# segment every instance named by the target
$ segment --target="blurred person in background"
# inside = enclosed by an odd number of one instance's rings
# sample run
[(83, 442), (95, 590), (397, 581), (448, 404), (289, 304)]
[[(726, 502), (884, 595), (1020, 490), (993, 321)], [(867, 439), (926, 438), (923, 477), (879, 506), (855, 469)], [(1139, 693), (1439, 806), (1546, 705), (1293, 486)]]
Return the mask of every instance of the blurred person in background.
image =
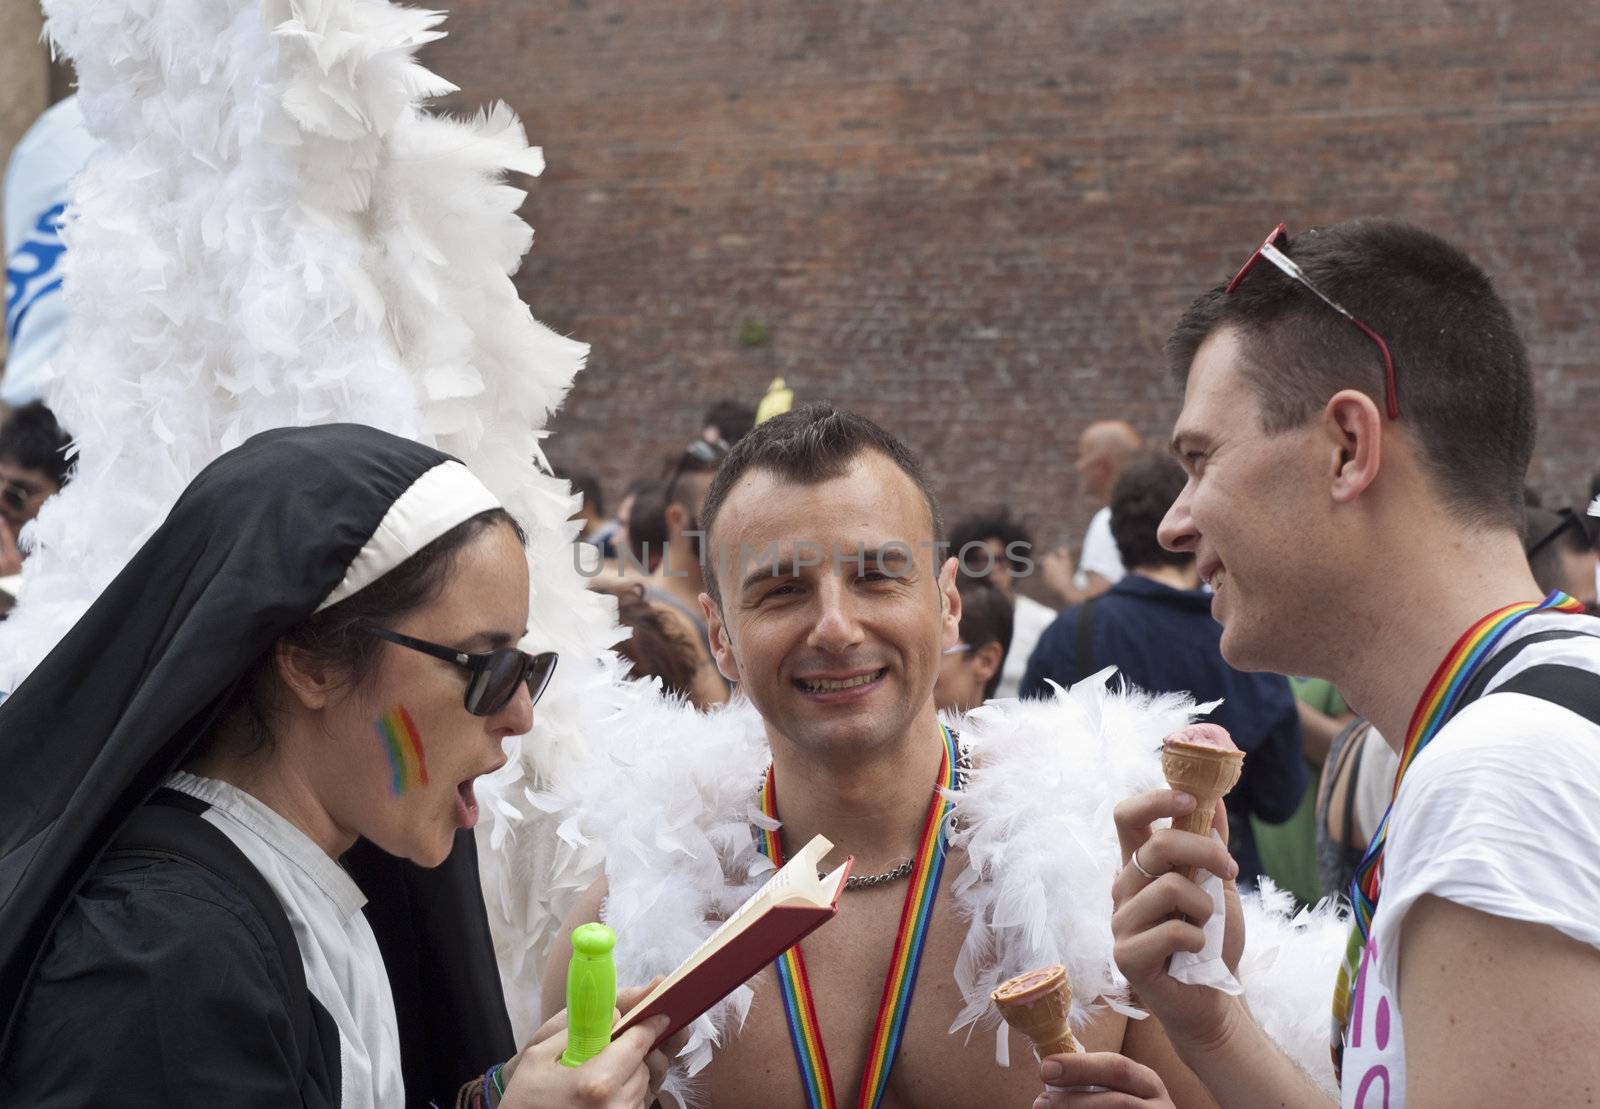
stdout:
[(1247, 753), (1240, 782), (1226, 797), (1229, 819), (1229, 846), (1240, 867), (1239, 883), (1256, 883), (1262, 871), (1249, 817), (1276, 824), (1290, 818), (1300, 803), (1306, 784), (1298, 711), (1286, 677), (1238, 671), (1223, 659), (1220, 646), (1222, 628), (1211, 615), (1211, 595), (1202, 588), (1194, 553), (1168, 551), (1157, 542), (1157, 527), (1184, 487), (1185, 477), (1176, 460), (1163, 456), (1145, 456), (1127, 466), (1112, 492), (1110, 507), (1112, 532), (1128, 574), (1105, 594), (1063, 612), (1044, 633), (1027, 666), (1019, 695), (1033, 698), (1048, 695), (1047, 679), (1066, 687), (1108, 666), (1116, 666), (1122, 680), (1149, 693), (1188, 691), (1200, 702), (1223, 699), (1210, 718), (1227, 729), (1238, 747)]
[(702, 422), (701, 439), (714, 445), (720, 442), (729, 449), (748, 433), (756, 422), (756, 410), (748, 404), (729, 398), (725, 398), (714, 403), (707, 411)]
[(621, 518), (625, 526), (622, 546), (619, 550), (619, 571), (624, 577), (632, 575), (646, 577), (655, 572), (664, 555), (668, 540), (664, 482), (652, 479), (634, 484), (634, 492), (624, 499), (625, 511)]
[(1075, 564), (1069, 551), (1057, 550), (1044, 559), (1042, 568), (1048, 583), (1067, 605), (1076, 605), (1101, 594), (1120, 581), (1126, 571), (1110, 528), (1109, 496), (1124, 467), (1141, 449), (1141, 439), (1131, 425), (1121, 419), (1093, 422), (1080, 436), (1075, 466), (1080, 491), (1090, 504), (1099, 506), (1088, 527)]
[(1012, 623), (997, 689), (988, 696), (1017, 697), (1025, 665), (1040, 635), (1056, 616), (1056, 611), (1018, 592), (1017, 580), (1034, 571), (1032, 535), (1025, 526), (1012, 518), (1007, 508), (1002, 508), (995, 514), (966, 518), (950, 530), (949, 554), (958, 559), (958, 577), (988, 581), (1007, 602), (1012, 612)]
[(631, 663), (630, 678), (658, 678), (665, 692), (703, 708), (726, 700), (726, 688), (716, 674), (709, 674), (701, 667), (693, 639), (693, 628), (673, 609), (652, 604), (646, 597), (643, 584), (615, 578), (604, 578), (591, 582), (591, 588), (617, 598), (619, 623), (630, 631), (630, 636), (612, 648)]
[(1350, 884), (1392, 798), (1399, 756), (1368, 720), (1354, 716), (1332, 742), (1317, 786), (1314, 831), (1320, 896), (1348, 897)]
[(95, 141), (89, 134), (76, 96), (67, 97), (42, 113), (13, 149), (6, 169), (0, 214), (3, 218), (6, 273), (5, 368), (0, 380), (0, 402), (17, 406), (40, 399), (51, 373), (50, 364), (65, 334), (67, 307), (62, 291), (65, 248), (60, 232), (69, 201), (69, 184), (94, 150)]
[(1536, 583), (1542, 591), (1559, 590), (1577, 599), (1592, 613), (1597, 609), (1596, 584), (1597, 557), (1592, 536), (1583, 516), (1571, 508), (1553, 510), (1529, 506), (1525, 511), (1522, 535), (1525, 552)]
[(1265, 873), (1280, 887), (1288, 890), (1303, 904), (1314, 904), (1326, 893), (1318, 872), (1316, 801), (1323, 768), (1333, 741), (1355, 718), (1337, 689), (1323, 678), (1289, 677), (1300, 721), (1308, 784), (1298, 807), (1288, 820), (1275, 824), (1252, 817), (1252, 830)]
[[(666, 535), (661, 558), (645, 584), (645, 595), (653, 605), (673, 610), (691, 628), (700, 671), (723, 687), (719, 701), (725, 701), (732, 687), (716, 669), (707, 626), (698, 598), (705, 588), (701, 562), (703, 537), (700, 521), (709, 483), (729, 449), (725, 442), (698, 439), (690, 443), (672, 465), (661, 492), (662, 518)], [(644, 504), (642, 497), (634, 502), (636, 515)]]
[(602, 486), (597, 476), (589, 472), (576, 472), (568, 476), (572, 491), (581, 495), (582, 499), (578, 513), (583, 525), (577, 540), (595, 547), (602, 559), (614, 559), (618, 553), (615, 540), (622, 527), (620, 522), (605, 516)]
[(32, 402), (13, 409), (0, 426), (0, 578), (20, 574), (23, 557), (17, 545), (17, 538), (23, 527), (37, 516), (44, 502), (60, 490), (70, 478), (71, 464), (68, 455), (71, 439), (60, 427), (50, 409), (40, 402)]
[(629, 482), (616, 506), (614, 518), (618, 526), (613, 535), (613, 543), (619, 559), (623, 557), (623, 552), (629, 548), (629, 523), (633, 504), (640, 493), (655, 487), (658, 483), (651, 479), (636, 479)]
[(990, 581), (958, 573), (956, 583), (962, 606), (959, 624), (959, 643), (943, 649), (934, 688), (935, 705), (940, 711), (953, 714), (965, 713), (996, 696), (1012, 639), (1014, 623), (1011, 601)]

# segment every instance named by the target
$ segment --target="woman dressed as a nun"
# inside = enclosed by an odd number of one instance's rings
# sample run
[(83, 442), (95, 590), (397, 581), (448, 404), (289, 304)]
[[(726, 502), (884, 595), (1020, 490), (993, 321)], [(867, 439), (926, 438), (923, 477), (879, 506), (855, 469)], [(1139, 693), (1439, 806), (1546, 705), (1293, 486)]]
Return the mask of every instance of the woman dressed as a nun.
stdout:
[(635, 1028), (579, 1070), (557, 1064), (565, 1038), (559, 1016), (519, 1052), (510, 1031), (477, 879), (474, 780), (502, 765), (501, 739), (526, 732), (556, 656), (524, 653), (530, 578), (519, 526), (465, 466), (440, 452), (366, 427), (349, 424), (263, 432), (217, 460), (198, 476), (133, 560), (0, 710), (0, 1103), (9, 1106), (640, 1106), (666, 1066), (649, 1048), (657, 1028)]

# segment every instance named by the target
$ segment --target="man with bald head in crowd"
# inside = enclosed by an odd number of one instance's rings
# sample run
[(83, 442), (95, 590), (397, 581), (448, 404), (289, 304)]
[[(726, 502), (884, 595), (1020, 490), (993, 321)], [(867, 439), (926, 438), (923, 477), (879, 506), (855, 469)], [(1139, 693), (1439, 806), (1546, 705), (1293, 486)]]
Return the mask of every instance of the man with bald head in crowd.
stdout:
[(1058, 553), (1045, 561), (1044, 571), (1050, 584), (1068, 605), (1076, 605), (1103, 593), (1123, 577), (1125, 572), (1110, 526), (1109, 496), (1126, 463), (1142, 448), (1140, 436), (1127, 421), (1118, 419), (1098, 421), (1089, 425), (1080, 436), (1075, 466), (1082, 494), (1098, 508), (1089, 525), (1075, 566)]

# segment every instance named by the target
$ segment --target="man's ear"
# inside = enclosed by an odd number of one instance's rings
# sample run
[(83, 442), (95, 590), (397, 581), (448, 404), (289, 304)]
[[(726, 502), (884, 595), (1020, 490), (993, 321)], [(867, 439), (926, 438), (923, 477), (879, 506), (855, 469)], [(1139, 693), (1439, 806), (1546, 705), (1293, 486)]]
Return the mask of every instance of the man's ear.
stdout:
[(973, 652), (973, 665), (978, 681), (985, 686), (995, 673), (1000, 670), (1004, 659), (1004, 651), (999, 641), (990, 641)]
[(306, 709), (319, 710), (326, 707), (335, 691), (343, 684), (344, 674), (342, 669), (302, 648), (290, 645), (280, 638), (273, 646), (273, 664), (280, 680), (294, 698)]
[(712, 599), (708, 593), (703, 592), (697, 597), (706, 619), (708, 635), (714, 660), (718, 670), (728, 682), (740, 682), (738, 663), (722, 615), (720, 604)]
[(688, 528), (691, 519), (688, 510), (681, 504), (673, 502), (668, 504), (664, 512), (664, 519), (670, 534), (680, 534)]
[(942, 614), (941, 648), (948, 648), (957, 645), (960, 641), (959, 629), (962, 612), (961, 596), (956, 584), (960, 563), (957, 557), (952, 556), (945, 560), (937, 578)]
[(1370, 397), (1358, 390), (1344, 389), (1333, 395), (1325, 406), (1322, 424), (1328, 446), (1330, 494), (1335, 503), (1351, 503), (1369, 488), (1377, 478), (1381, 464), (1381, 446), (1385, 417)]

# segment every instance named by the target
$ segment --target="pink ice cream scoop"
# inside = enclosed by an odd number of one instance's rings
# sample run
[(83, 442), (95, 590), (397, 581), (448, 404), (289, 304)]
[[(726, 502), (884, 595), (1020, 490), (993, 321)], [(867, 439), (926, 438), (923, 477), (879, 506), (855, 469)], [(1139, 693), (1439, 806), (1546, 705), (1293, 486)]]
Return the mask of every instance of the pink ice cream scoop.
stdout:
[(1219, 725), (1211, 723), (1194, 723), (1181, 728), (1167, 736), (1163, 742), (1165, 746), (1184, 744), (1226, 751), (1235, 752), (1239, 750), (1233, 742), (1227, 730)]

